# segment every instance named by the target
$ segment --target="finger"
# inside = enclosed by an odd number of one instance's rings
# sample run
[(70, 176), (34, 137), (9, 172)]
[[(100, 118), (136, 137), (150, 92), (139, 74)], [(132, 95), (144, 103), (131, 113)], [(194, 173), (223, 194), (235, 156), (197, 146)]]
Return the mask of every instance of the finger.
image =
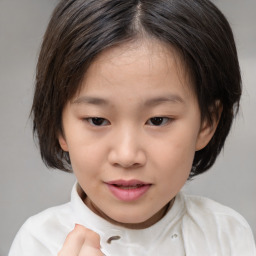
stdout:
[(105, 256), (100, 250), (100, 249), (86, 245), (87, 244), (84, 244), (78, 256)]
[(83, 245), (85, 240), (85, 236), (83, 234), (77, 226), (75, 226), (75, 227), (67, 236), (64, 243), (62, 248), (58, 254), (58, 256), (75, 256), (79, 255), (79, 253)]
[(77, 256), (79, 253), (83, 245), (85, 238), (78, 233), (77, 233), (75, 229), (73, 231), (68, 234), (66, 238), (62, 248), (58, 254), (58, 256)]
[(77, 256), (79, 253), (84, 243), (85, 239), (85, 237), (84, 230), (80, 228), (77, 224), (74, 229), (68, 234), (66, 238), (62, 248), (58, 254), (58, 256)]
[(98, 234), (95, 232), (91, 230), (84, 227), (85, 226), (78, 225), (77, 229), (78, 227), (82, 233), (83, 233), (85, 238), (84, 241), (84, 245), (90, 247), (92, 247), (96, 249), (100, 249), (100, 238), (99, 234)]
[(85, 246), (94, 248), (98, 250), (100, 249), (100, 236), (96, 233), (93, 231), (88, 229), (81, 225), (76, 224), (76, 225), (73, 231), (69, 233), (64, 243), (62, 248), (58, 254), (58, 256), (78, 256), (84, 244), (84, 246)]

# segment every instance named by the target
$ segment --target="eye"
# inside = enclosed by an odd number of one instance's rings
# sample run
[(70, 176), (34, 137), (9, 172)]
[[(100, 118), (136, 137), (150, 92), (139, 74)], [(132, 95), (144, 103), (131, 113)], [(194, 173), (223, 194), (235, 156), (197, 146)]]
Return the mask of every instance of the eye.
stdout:
[(148, 125), (157, 126), (162, 126), (168, 124), (171, 120), (171, 118), (165, 117), (152, 117), (154, 118), (150, 118), (147, 122)]
[(105, 126), (110, 124), (110, 123), (107, 119), (99, 117), (94, 117), (90, 118), (86, 118), (85, 120), (90, 124), (94, 126)]

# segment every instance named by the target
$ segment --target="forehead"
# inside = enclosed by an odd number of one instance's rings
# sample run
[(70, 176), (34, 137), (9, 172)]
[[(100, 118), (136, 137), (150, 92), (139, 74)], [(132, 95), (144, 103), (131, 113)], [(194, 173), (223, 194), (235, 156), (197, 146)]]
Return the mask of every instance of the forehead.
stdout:
[(187, 71), (187, 69), (178, 52), (172, 47), (166, 45), (156, 40), (150, 39), (145, 40), (140, 40), (119, 45), (108, 49), (99, 54), (98, 56), (90, 66), (84, 77), (81, 88), (83, 92), (90, 91), (95, 91), (99, 92), (107, 87), (110, 91), (113, 86), (124, 86), (128, 89), (132, 88), (139, 93), (142, 88), (145, 93), (147, 88), (148, 89), (160, 90), (165, 85), (169, 82), (170, 86), (179, 84), (185, 92), (190, 94), (193, 92), (191, 80)]

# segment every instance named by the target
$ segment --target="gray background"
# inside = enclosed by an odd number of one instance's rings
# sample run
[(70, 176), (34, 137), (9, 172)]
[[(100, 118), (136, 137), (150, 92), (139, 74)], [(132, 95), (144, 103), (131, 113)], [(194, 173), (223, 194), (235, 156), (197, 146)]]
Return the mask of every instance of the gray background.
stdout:
[[(0, 0), (0, 159), (1, 165), (0, 188), (0, 256), (6, 255), (13, 239), (20, 226), (30, 216), (48, 207), (65, 202), (69, 199), (70, 191), (75, 179), (72, 175), (48, 169), (42, 164), (38, 150), (33, 141), (31, 133), (31, 123), (29, 119), (29, 114), (32, 98), (36, 61), (40, 43), (50, 15), (57, 1), (51, 0)], [(230, 22), (235, 34), (240, 61), (244, 85), (241, 110), (228, 139), (225, 149), (220, 156), (214, 168), (207, 173), (199, 177), (186, 186), (186, 190), (195, 194), (205, 195), (233, 208), (242, 214), (248, 221), (256, 236), (256, 134), (255, 130), (256, 124), (256, 53), (255, 49), (256, 35), (256, 0), (215, 0)]]

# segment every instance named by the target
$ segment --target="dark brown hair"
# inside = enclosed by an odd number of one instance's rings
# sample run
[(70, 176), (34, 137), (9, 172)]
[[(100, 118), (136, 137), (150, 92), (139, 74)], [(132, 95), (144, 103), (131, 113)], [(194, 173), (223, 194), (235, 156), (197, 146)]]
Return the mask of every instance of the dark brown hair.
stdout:
[(209, 0), (61, 0), (55, 9), (44, 37), (37, 67), (36, 84), (33, 104), (31, 113), (33, 117), (34, 133), (38, 139), (42, 158), (47, 166), (67, 171), (71, 170), (69, 156), (67, 152), (62, 151), (58, 141), (58, 135), (62, 130), (62, 112), (65, 105), (77, 92), (86, 71), (96, 56), (106, 49), (146, 35), (149, 38), (154, 38), (175, 48), (180, 54), (194, 82), (194, 87), (198, 100), (202, 117), (211, 121), (212, 116), (218, 113), (217, 101), (222, 107), (222, 112), (217, 129), (212, 139), (204, 149), (196, 151), (190, 177), (203, 173), (212, 166), (223, 146), (230, 129), (234, 116), (238, 109), (241, 92), (241, 81), (240, 72), (236, 49), (232, 32), (228, 22), (221, 12)]

